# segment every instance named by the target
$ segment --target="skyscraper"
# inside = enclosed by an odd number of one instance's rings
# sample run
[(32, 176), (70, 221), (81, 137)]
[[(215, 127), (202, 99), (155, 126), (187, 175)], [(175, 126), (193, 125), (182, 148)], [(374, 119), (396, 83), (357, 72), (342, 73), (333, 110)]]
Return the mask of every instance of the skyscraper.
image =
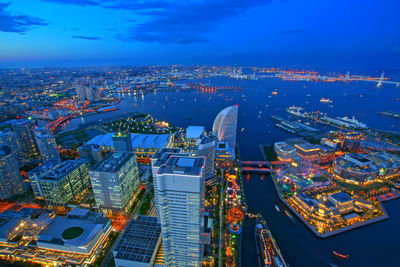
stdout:
[(11, 148), (15, 155), (18, 162), (19, 167), (21, 167), (23, 164), (23, 155), (19, 140), (17, 138), (14, 132), (10, 131), (11, 130), (7, 130), (5, 131), (1, 131), (0, 134), (0, 146), (8, 146)]
[(185, 156), (189, 156), (189, 154), (185, 154), (181, 153), (181, 149), (179, 148), (162, 148), (159, 152), (155, 153), (151, 159), (151, 163), (153, 180), (154, 193), (155, 197), (154, 198), (154, 202), (156, 206), (157, 214), (157, 218), (159, 222), (159, 218), (158, 213), (159, 215), (158, 206), (159, 208), (158, 201), (158, 191), (154, 189), (158, 188), (157, 187), (157, 179), (155, 179), (157, 172), (161, 166), (165, 164), (169, 159), (171, 156), (178, 155)]
[(132, 147), (131, 134), (127, 132), (124, 134), (120, 132), (117, 132), (119, 133), (113, 135), (112, 138), (114, 146), (114, 151), (127, 152), (132, 152)]
[(130, 207), (136, 198), (140, 181), (139, 176), (137, 163), (135, 154), (127, 152), (113, 152), (108, 154), (105, 158), (94, 166), (89, 172), (96, 204), (102, 211), (109, 213), (127, 213)]
[(232, 157), (235, 157), (236, 137), (237, 130), (238, 110), (238, 105), (234, 105), (226, 108), (221, 111), (216, 117), (213, 124), (213, 128), (212, 133), (217, 137), (219, 142), (225, 142), (228, 144), (230, 153)]
[(54, 136), (47, 130), (43, 128), (35, 130), (36, 143), (37, 142), (40, 153), (41, 158), (43, 162), (52, 161), (61, 161), (59, 153)]
[(28, 119), (25, 119), (21, 120), (14, 120), (12, 124), (12, 127), (14, 131), (22, 149), (23, 154), (26, 159), (40, 159), (40, 156), (39, 151), (34, 132), (34, 124)]
[(172, 156), (166, 163), (159, 168), (154, 179), (157, 180), (155, 190), (156, 194), (158, 209), (161, 228), (165, 262), (166, 266), (201, 266), (203, 251), (203, 244), (201, 238), (201, 234), (203, 230), (204, 213), (204, 158), (196, 157)]
[(0, 146), (0, 199), (4, 199), (12, 197), (12, 196), (21, 194), (25, 192), (23, 184), (23, 180), (19, 171), (16, 158), (11, 148), (7, 146)]
[(205, 157), (205, 165), (204, 169), (205, 177), (206, 179), (214, 177), (215, 161), (215, 155), (216, 137), (209, 135), (211, 136), (203, 137), (197, 147), (196, 151), (196, 155), (201, 157)]

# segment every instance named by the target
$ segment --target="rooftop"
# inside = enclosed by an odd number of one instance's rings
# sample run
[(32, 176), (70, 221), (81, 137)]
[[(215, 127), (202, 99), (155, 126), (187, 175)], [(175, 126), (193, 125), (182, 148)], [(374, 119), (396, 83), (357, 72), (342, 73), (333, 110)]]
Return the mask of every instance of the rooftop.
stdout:
[(157, 159), (157, 160), (154, 164), (154, 166), (160, 166), (167, 163), (168, 160), (173, 156), (182, 156), (189, 157), (189, 154), (187, 153), (164, 153), (161, 157)]
[(199, 176), (204, 165), (205, 159), (204, 157), (195, 157), (175, 156), (170, 157), (170, 158), (165, 165), (161, 166), (161, 167), (157, 173), (164, 174), (168, 173), (173, 174), (177, 174), (192, 175)]
[(199, 138), (204, 134), (205, 130), (204, 126), (189, 126), (186, 131), (186, 134), (187, 138)]
[(165, 147), (161, 149), (161, 150), (154, 154), (152, 158), (157, 158), (157, 159), (161, 157), (163, 154), (168, 153), (175, 153), (179, 154), (181, 151), (181, 149), (179, 148), (169, 148)]
[(83, 164), (87, 161), (86, 160), (82, 158), (77, 158), (73, 160), (68, 160), (60, 163), (57, 167), (57, 168), (52, 169), (46, 173), (43, 177), (40, 178), (43, 180), (59, 180), (61, 179), (70, 173), (74, 170), (78, 168)]
[(329, 196), (339, 202), (347, 202), (352, 200), (351, 196), (346, 193), (342, 191), (343, 192), (339, 192), (331, 195)]
[(137, 219), (131, 221), (122, 235), (116, 246), (114, 250), (114, 254), (116, 258), (121, 259), (137, 262), (150, 263), (154, 253), (156, 252), (157, 246), (161, 233), (161, 227), (160, 223), (157, 223), (157, 218), (148, 216), (138, 216)]
[(93, 171), (110, 172), (114, 172), (118, 171), (120, 167), (132, 157), (136, 157), (133, 153), (127, 152), (113, 152), (108, 154), (105, 158), (94, 166), (92, 170)]
[[(160, 149), (167, 146), (169, 142), (171, 135), (167, 134), (158, 135), (152, 134), (136, 134), (132, 133), (131, 138), (132, 148), (156, 149)], [(113, 147), (114, 145), (112, 137), (116, 133), (109, 133), (105, 134), (96, 136), (86, 143), (89, 144), (96, 144), (100, 146)]]

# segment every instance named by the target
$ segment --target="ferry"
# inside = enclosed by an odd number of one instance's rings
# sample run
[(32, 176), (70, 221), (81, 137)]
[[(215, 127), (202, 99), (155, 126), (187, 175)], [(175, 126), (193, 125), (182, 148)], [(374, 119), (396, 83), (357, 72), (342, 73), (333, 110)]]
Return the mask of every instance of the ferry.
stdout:
[(279, 213), (280, 211), (280, 210), (278, 206), (276, 205), (275, 204), (275, 208)]
[(119, 110), (117, 109), (120, 109), (115, 106), (107, 106), (102, 108), (101, 108), (96, 111), (101, 112), (109, 112)]
[(320, 101), (322, 103), (333, 103), (333, 101), (327, 98), (321, 98)]
[(347, 259), (351, 256), (348, 254), (344, 254), (335, 250), (336, 251), (331, 252), (334, 253), (332, 254), (340, 258), (345, 259)]

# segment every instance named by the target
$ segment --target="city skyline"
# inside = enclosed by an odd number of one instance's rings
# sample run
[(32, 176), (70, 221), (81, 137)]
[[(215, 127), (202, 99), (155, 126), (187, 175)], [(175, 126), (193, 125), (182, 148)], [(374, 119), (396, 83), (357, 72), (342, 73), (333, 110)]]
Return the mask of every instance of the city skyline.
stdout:
[(0, 1), (0, 38), (3, 42), (0, 46), (0, 67), (84, 66), (93, 65), (204, 64), (215, 64), (293, 66), (331, 67), (398, 68), (400, 60), (400, 38), (397, 32), (400, 22), (396, 12), (400, 4), (395, 0), (386, 1), (384, 5), (376, 1), (336, 1), (330, 4), (311, 0), (299, 2), (291, 0), (283, 1), (258, 0), (250, 1), (190, 1), (183, 3), (168, 1), (137, 1), (133, 2), (110, 0), (93, 1), (85, 0), (66, 1), (60, 0)]

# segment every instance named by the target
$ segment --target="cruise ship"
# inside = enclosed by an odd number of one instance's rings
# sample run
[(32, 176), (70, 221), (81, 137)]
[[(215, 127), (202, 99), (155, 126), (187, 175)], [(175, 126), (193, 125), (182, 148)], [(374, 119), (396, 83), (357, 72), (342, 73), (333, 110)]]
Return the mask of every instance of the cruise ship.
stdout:
[(336, 118), (338, 119), (345, 122), (349, 123), (355, 126), (355, 128), (367, 128), (367, 125), (358, 121), (354, 116), (351, 118), (350, 118), (346, 116), (341, 118), (339, 117)]
[(306, 113), (302, 107), (290, 106), (292, 107), (287, 108), (286, 111), (291, 114), (296, 116), (303, 117), (307, 114)]
[(327, 98), (321, 98), (320, 101), (322, 103), (333, 103), (333, 101)]

